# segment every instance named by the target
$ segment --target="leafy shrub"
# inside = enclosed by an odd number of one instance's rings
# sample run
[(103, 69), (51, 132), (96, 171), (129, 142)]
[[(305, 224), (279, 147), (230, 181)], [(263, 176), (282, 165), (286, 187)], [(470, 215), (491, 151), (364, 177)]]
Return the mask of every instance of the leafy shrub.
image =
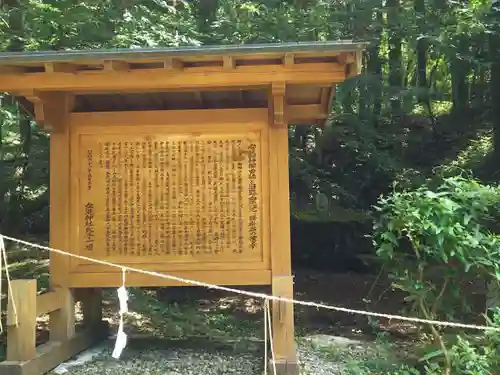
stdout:
[[(394, 287), (407, 293), (406, 300), (412, 313), (427, 319), (461, 319), (474, 310), (464, 289), (467, 280), (481, 280), (496, 284), (496, 289), (500, 291), (500, 237), (497, 224), (500, 220), (500, 187), (484, 185), (474, 180), (458, 176), (445, 179), (435, 186), (429, 183), (411, 191), (396, 191), (386, 197), (381, 197), (375, 208), (378, 214), (374, 227), (374, 242), (379, 258), (389, 271)], [(458, 336), (453, 344), (447, 341), (436, 327), (430, 326), (431, 332), (439, 348), (424, 358), (428, 374), (487, 374), (498, 370), (498, 358), (495, 358), (499, 336), (497, 332), (483, 335), (479, 340), (482, 344), (473, 343), (464, 336)], [(500, 325), (498, 315), (492, 324)]]

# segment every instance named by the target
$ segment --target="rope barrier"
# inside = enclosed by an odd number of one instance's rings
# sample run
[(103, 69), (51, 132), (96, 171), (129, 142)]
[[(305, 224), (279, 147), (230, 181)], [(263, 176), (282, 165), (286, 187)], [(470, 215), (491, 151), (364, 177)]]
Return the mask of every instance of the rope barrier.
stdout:
[[(8, 267), (7, 255), (5, 243), (2, 235), (0, 235), (0, 295), (2, 292), (2, 269), (5, 268), (5, 270), (9, 295), (8, 295), (12, 303), (12, 309), (14, 317), (14, 324), (17, 328), (19, 324), (16, 304), (14, 300), (12, 289), (12, 284)], [(4, 330), (3, 324), (0, 321), (0, 332), (3, 332)], [(0, 312), (1, 310), (1, 303), (0, 305)]]
[(426, 319), (390, 314), (379, 313), (356, 309), (352, 309), (310, 301), (305, 301), (243, 290), (227, 287), (179, 277), (167, 274), (116, 264), (102, 260), (92, 258), (45, 246), (32, 243), (12, 237), (0, 234), (0, 238), (2, 237), (11, 241), (28, 246), (71, 257), (119, 269), (175, 281), (186, 284), (203, 287), (209, 289), (214, 289), (269, 301), (279, 301), (304, 306), (366, 316), (409, 322), (447, 327), (452, 327), (488, 331), (496, 331), (500, 332), (500, 327), (496, 327), (445, 321)]

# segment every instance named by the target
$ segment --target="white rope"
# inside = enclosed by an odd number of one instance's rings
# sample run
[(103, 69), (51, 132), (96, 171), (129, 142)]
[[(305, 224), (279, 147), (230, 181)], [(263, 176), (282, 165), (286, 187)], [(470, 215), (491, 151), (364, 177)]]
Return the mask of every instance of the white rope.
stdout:
[[(3, 265), (5, 265), (5, 270), (7, 282), (9, 299), (10, 298), (14, 316), (14, 325), (18, 328), (18, 318), (17, 309), (12, 289), (12, 283), (10, 277), (8, 266), (7, 256), (5, 243), (3, 237), (5, 236), (0, 235), (0, 295), (1, 293), (1, 285), (2, 275), (1, 270)], [(3, 332), (3, 326), (1, 326), (1, 332)]]
[(268, 364), (268, 352), (267, 347), (268, 335), (267, 314), (267, 305), (268, 301), (267, 298), (264, 302), (264, 306), (263, 310), (264, 314), (264, 375), (268, 375), (268, 368), (267, 370)]
[[(0, 253), (0, 313), (1, 315), (2, 308), (1, 304), (2, 300), (2, 297), (1, 299), (3, 288), (2, 290), (3, 268), (3, 257)], [(3, 239), (4, 238), (0, 236), (0, 250), (3, 254), (4, 247), (5, 249), (5, 244)], [(1, 317), (0, 315), (0, 333), (3, 333), (4, 329)]]
[(157, 272), (116, 264), (101, 260), (88, 257), (49, 247), (28, 242), (23, 240), (0, 234), (6, 239), (22, 244), (44, 250), (107, 266), (160, 278), (172, 280), (182, 283), (213, 289), (224, 291), (255, 298), (272, 300), (299, 305), (313, 307), (347, 313), (402, 321), (447, 327), (451, 327), (489, 331), (500, 331), (500, 327), (495, 327), (480, 325), (425, 319), (373, 312), (336, 306), (309, 301), (304, 301), (253, 292), (216, 285)]

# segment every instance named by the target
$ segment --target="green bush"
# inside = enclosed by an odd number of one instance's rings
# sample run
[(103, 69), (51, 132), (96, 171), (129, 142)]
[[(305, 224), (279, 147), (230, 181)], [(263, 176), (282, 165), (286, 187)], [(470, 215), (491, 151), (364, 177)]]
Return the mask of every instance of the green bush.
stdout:
[[(393, 281), (393, 287), (406, 293), (411, 314), (428, 319), (462, 319), (478, 311), (464, 289), (468, 280), (481, 280), (495, 284), (500, 291), (500, 237), (497, 224), (500, 220), (500, 187), (484, 185), (474, 180), (461, 177), (449, 177), (437, 184), (429, 183), (411, 191), (396, 191), (386, 197), (381, 197), (375, 208), (378, 214), (374, 227), (373, 237), (378, 256)], [(430, 326), (431, 333), (438, 347), (424, 357), (428, 374), (486, 374), (499, 370), (497, 353), (499, 336), (498, 330), (473, 339), (464, 335), (446, 339), (438, 327)], [(497, 314), (490, 323), (500, 327), (500, 321)]]

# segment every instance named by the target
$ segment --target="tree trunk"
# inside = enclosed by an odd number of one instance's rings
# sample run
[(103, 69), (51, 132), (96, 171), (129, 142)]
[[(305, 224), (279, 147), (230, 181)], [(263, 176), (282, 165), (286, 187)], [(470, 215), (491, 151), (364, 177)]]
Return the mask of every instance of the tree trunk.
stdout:
[(401, 102), (400, 94), (402, 82), (402, 40), (400, 30), (400, 0), (387, 0), (388, 13), (387, 17), (388, 21), (388, 40), (389, 50), (388, 54), (389, 62), (389, 75), (388, 79), (390, 88), (390, 101), (393, 116), (397, 116), (401, 114), (402, 103)]
[[(491, 69), (490, 90), (490, 105), (492, 109), (493, 136), (494, 150), (494, 160), (500, 160), (500, 96), (500, 36), (497, 30), (495, 30), (496, 32), (490, 35), (489, 42), (489, 49), (490, 61), (492, 61)], [(500, 21), (500, 10), (497, 8), (499, 3), (495, 3), (491, 13), (492, 23), (495, 24)]]

